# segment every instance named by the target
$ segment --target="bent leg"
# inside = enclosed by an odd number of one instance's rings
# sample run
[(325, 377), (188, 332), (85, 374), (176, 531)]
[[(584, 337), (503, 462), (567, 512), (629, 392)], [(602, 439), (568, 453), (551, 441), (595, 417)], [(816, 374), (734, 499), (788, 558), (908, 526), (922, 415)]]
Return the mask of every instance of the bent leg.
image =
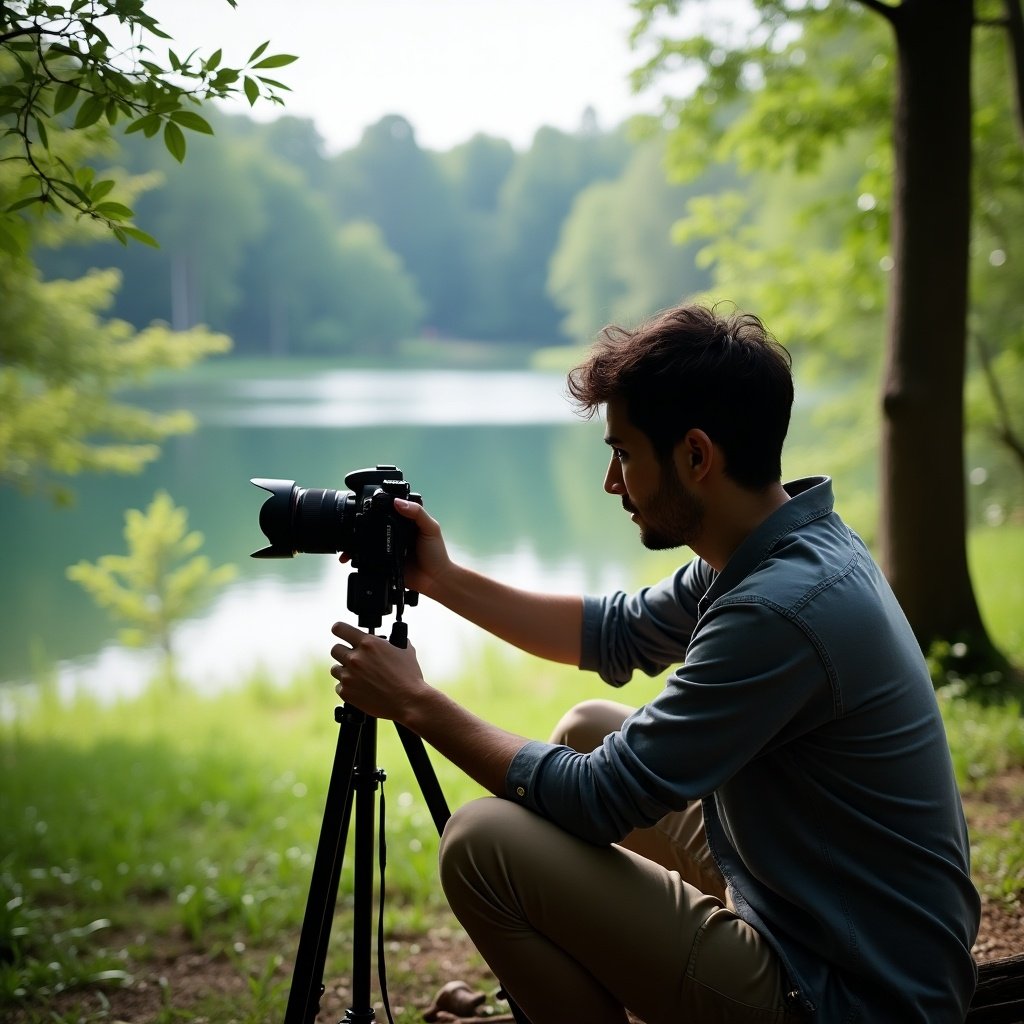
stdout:
[[(700, 801), (693, 801), (682, 811), (667, 815), (653, 826), (636, 830), (622, 840), (620, 845), (681, 874), (683, 879), (709, 895), (725, 900), (725, 883), (707, 845)], [(621, 703), (605, 700), (589, 700), (570, 709), (555, 727), (549, 742), (566, 745), (583, 753), (596, 749), (607, 735), (620, 729), (624, 721), (635, 709)]]
[(600, 1024), (624, 1024), (626, 1006), (649, 1024), (690, 1021), (760, 1024), (785, 1021), (783, 976), (774, 955), (755, 931), (712, 898), (682, 880), (678, 874), (618, 846), (597, 847), (573, 836), (525, 808), (499, 798), (484, 798), (459, 809), (447, 824), (441, 843), (441, 881), (450, 905), (485, 959), (533, 1024), (559, 1024), (571, 1020)]

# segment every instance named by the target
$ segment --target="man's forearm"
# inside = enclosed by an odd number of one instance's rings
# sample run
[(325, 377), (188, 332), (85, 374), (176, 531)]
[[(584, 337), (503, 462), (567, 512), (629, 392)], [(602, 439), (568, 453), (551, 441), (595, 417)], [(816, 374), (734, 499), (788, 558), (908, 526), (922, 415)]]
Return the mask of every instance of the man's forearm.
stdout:
[(505, 782), (512, 760), (528, 740), (484, 721), (440, 691), (432, 688), (423, 693), (412, 706), (404, 709), (398, 720), (486, 789), (497, 796), (505, 796)]
[(577, 595), (550, 595), (531, 592), (505, 585), (466, 568), (455, 566), (431, 589), (429, 596), (454, 612), (500, 638), (527, 652), (555, 662), (578, 665), (580, 660), (583, 599)]

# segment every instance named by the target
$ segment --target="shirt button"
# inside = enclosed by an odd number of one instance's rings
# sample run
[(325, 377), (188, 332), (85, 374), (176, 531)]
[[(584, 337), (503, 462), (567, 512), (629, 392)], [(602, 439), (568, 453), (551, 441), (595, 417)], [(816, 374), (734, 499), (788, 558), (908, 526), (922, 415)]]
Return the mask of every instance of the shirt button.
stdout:
[(516, 794), (521, 798), (525, 797), (526, 791), (524, 787), (520, 786), (516, 788)]

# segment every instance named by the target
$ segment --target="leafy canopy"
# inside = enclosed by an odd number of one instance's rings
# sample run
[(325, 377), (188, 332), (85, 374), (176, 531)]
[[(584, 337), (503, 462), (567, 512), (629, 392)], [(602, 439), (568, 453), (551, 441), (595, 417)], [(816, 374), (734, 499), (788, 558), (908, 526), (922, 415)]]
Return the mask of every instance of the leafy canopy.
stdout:
[(97, 180), (93, 169), (69, 159), (51, 141), (55, 135), (126, 123), (126, 133), (140, 132), (150, 138), (160, 133), (168, 150), (180, 163), (187, 153), (186, 131), (213, 134), (208, 121), (195, 109), (204, 102), (243, 93), (251, 105), (262, 99), (279, 105), (288, 86), (265, 73), (298, 59), (288, 54), (266, 55), (268, 41), (257, 47), (241, 67), (224, 66), (221, 48), (204, 57), (196, 51), (180, 56), (169, 44), (161, 57), (153, 50), (158, 41), (171, 40), (154, 17), (145, 11), (143, 0), (76, 0), (62, 4), (25, 0), (0, 4), (0, 161), (16, 163), (21, 173), (19, 183), (0, 208), (0, 248), (16, 255), (27, 250), (30, 240), (23, 215), (32, 208), (78, 213), (102, 221), (123, 244), (130, 238), (154, 245), (153, 239), (132, 224), (133, 210), (109, 197), (116, 183), (107, 178)]

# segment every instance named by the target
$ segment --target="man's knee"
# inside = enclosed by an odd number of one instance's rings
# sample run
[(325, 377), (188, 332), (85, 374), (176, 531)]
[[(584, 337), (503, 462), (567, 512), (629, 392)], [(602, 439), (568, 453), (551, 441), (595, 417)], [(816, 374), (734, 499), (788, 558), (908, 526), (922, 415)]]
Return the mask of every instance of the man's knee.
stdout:
[(590, 752), (600, 746), (606, 735), (619, 729), (632, 709), (612, 701), (600, 699), (591, 699), (576, 705), (563, 715), (552, 733), (551, 742), (565, 745), (584, 753)]
[(493, 859), (496, 850), (500, 848), (508, 816), (523, 813), (523, 808), (503, 799), (484, 796), (461, 807), (453, 813), (444, 828), (439, 847), (439, 863), (442, 886), (447, 890), (449, 882), (466, 876), (468, 871), (479, 871), (485, 862)]

